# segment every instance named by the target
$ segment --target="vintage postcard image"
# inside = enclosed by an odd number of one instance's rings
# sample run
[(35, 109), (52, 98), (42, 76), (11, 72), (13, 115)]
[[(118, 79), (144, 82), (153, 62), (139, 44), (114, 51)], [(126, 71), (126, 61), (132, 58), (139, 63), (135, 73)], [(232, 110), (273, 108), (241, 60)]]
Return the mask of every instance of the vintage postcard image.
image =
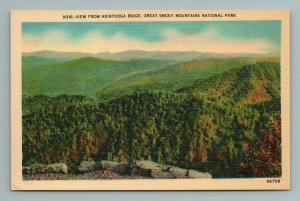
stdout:
[(289, 11), (250, 11), (184, 10), (152, 11), (148, 10), (126, 11), (119, 10), (49, 11), (11, 11), (11, 64), (12, 190), (255, 190), (286, 190), (290, 188), (290, 154), (289, 149), (290, 119), (289, 15)]

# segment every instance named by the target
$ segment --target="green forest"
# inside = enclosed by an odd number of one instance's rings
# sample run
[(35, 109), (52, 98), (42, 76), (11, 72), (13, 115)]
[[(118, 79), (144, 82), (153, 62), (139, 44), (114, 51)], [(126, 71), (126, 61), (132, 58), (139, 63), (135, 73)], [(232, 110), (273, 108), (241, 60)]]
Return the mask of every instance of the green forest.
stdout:
[(131, 163), (135, 160), (151, 160), (159, 163), (208, 172), (215, 178), (281, 177), (280, 65), (278, 57), (220, 58), (186, 61), (158, 60), (142, 59), (122, 61), (87, 57), (68, 61), (31, 57), (23, 57), (22, 137), (23, 166), (38, 163), (48, 164), (59, 162), (65, 162), (72, 172), (76, 173), (77, 167), (83, 160), (107, 160)]

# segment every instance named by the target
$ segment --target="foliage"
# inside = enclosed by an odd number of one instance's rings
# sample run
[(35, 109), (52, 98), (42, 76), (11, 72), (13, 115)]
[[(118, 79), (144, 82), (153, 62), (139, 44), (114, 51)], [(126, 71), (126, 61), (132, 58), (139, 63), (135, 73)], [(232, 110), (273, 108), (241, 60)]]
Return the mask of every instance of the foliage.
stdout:
[(281, 122), (280, 118), (271, 118), (268, 125), (268, 128), (261, 131), (263, 135), (261, 139), (259, 140), (257, 144), (251, 144), (248, 139), (245, 139), (244, 143), (246, 155), (246, 159), (244, 163), (241, 164), (241, 170), (246, 174), (256, 177), (281, 177)]
[[(280, 142), (280, 134), (279, 123), (272, 123), (272, 119), (280, 116), (280, 107), (279, 64), (269, 62), (262, 62), (233, 69), (209, 78), (202, 78), (176, 91), (154, 90), (150, 88), (136, 89), (131, 93), (120, 96), (100, 102), (85, 96), (69, 95), (63, 95), (52, 97), (41, 95), (37, 96), (23, 97), (23, 165), (35, 163), (47, 163), (66, 162), (74, 167), (84, 160), (104, 160), (121, 161), (131, 163), (135, 160), (149, 159), (160, 163), (195, 169), (201, 171), (208, 171), (215, 177), (261, 177), (269, 174), (275, 176), (281, 168), (280, 157), (281, 150), (276, 148)], [(258, 88), (264, 88), (268, 98), (257, 101), (248, 101), (249, 95)], [(272, 159), (266, 162), (271, 166), (255, 168), (255, 164), (265, 162), (270, 149), (277, 149), (273, 152)], [(261, 151), (256, 145), (261, 144)], [(242, 170), (243, 165), (247, 171)]]

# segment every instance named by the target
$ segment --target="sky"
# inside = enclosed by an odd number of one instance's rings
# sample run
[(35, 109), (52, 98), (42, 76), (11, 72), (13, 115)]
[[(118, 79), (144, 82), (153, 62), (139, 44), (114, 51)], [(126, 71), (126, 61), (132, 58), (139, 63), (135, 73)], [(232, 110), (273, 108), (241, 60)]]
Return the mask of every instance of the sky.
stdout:
[(211, 21), (173, 22), (74, 22), (70, 23), (66, 22), (28, 22), (22, 23), (22, 52), (32, 52), (46, 50), (64, 52), (84, 52), (88, 53), (111, 52), (117, 52), (129, 50), (162, 51), (192, 51), (205, 52), (228, 53), (276, 53), (280, 52), (281, 25), (280, 21)]

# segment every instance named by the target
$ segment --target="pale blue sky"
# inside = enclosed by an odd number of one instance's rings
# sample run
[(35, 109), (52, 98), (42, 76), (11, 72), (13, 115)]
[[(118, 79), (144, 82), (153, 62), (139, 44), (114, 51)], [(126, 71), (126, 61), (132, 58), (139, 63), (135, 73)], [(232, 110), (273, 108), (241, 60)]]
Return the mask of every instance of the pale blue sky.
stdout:
[[(189, 46), (191, 51), (216, 51), (221, 48), (216, 45), (217, 41), (221, 45), (234, 46), (227, 51), (237, 51), (246, 52), (247, 50), (245, 46), (249, 46), (249, 52), (255, 52), (255, 47), (260, 52), (278, 52), (280, 48), (281, 26), (280, 21), (215, 21), (211, 22), (203, 21), (195, 21), (193, 22), (75, 22), (71, 23), (61, 22), (31, 22), (22, 24), (23, 48), (24, 52), (36, 51), (46, 49), (54, 50), (77, 51), (81, 49), (86, 52), (94, 52), (109, 51), (113, 52), (131, 49), (156, 50), (161, 46), (163, 50), (180, 50), (187, 51)], [(113, 42), (119, 42), (119, 48)], [(207, 47), (201, 49), (199, 46)]]

